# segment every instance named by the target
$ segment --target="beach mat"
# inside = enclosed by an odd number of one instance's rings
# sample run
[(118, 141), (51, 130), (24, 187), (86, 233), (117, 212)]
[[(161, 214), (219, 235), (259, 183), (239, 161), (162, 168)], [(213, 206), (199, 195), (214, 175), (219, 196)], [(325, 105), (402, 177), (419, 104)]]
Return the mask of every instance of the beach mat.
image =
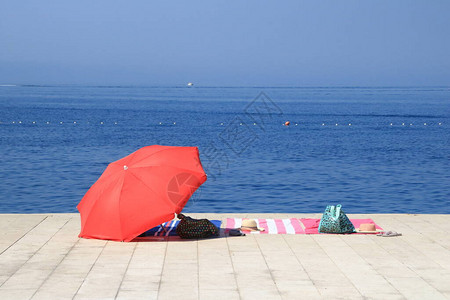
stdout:
[[(263, 228), (265, 231), (245, 231), (245, 233), (258, 234), (305, 234), (305, 233), (299, 220), (299, 219), (293, 218), (289, 219), (255, 219), (258, 228)], [(232, 229), (240, 228), (242, 223), (243, 218), (227, 218), (226, 222), (225, 233)]]
[[(320, 219), (304, 218), (300, 219), (300, 220), (304, 226), (306, 235), (307, 234), (319, 234), (318, 229), (320, 223)], [(350, 220), (356, 229), (362, 224), (373, 224), (377, 227), (375, 229), (384, 230), (379, 226), (371, 219), (350, 219)], [(375, 233), (356, 233), (359, 234), (373, 234), (378, 232), (373, 232)]]
[[(245, 231), (245, 233), (256, 234), (319, 234), (318, 229), (320, 223), (320, 219), (301, 218), (303, 219), (289, 218), (291, 219), (255, 219), (258, 228), (263, 228), (265, 231)], [(242, 223), (243, 218), (226, 218), (225, 233), (232, 229), (240, 228)], [(382, 228), (375, 223), (372, 219), (349, 219), (357, 229), (362, 224), (374, 224), (378, 230), (382, 230)], [(374, 234), (372, 233), (355, 233), (358, 234)]]
[[(138, 236), (140, 237), (161, 236), (177, 236), (176, 229), (177, 225), (179, 224), (180, 220), (173, 220), (162, 224), (165, 229), (165, 233), (161, 226), (157, 226), (147, 231), (140, 235)], [(218, 228), (220, 228), (222, 222), (219, 220), (211, 220), (212, 223)]]

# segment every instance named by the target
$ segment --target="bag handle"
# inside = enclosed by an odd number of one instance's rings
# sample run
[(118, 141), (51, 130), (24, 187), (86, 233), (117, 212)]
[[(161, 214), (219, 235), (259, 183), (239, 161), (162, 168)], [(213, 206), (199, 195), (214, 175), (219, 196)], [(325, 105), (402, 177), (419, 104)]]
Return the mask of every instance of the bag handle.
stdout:
[(339, 204), (335, 206), (331, 206), (330, 208), (330, 212), (331, 216), (334, 220), (337, 220), (339, 218), (341, 210), (341, 205)]
[(334, 217), (336, 219), (338, 219), (340, 215), (341, 207), (341, 205), (339, 204), (337, 205), (336, 206), (336, 213)]
[(333, 205), (334, 206), (330, 206), (330, 214), (333, 219), (336, 219), (335, 212), (336, 207)]

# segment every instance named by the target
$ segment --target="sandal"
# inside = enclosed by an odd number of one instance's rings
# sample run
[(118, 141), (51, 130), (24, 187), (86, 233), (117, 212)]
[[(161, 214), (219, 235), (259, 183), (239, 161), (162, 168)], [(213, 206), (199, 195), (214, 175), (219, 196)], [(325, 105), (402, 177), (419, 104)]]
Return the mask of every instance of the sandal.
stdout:
[(389, 237), (402, 236), (402, 234), (395, 231), (389, 231), (382, 233), (376, 235), (378, 236), (385, 237)]
[(245, 236), (246, 234), (241, 232), (239, 229), (232, 229), (230, 230), (229, 231), (229, 236)]

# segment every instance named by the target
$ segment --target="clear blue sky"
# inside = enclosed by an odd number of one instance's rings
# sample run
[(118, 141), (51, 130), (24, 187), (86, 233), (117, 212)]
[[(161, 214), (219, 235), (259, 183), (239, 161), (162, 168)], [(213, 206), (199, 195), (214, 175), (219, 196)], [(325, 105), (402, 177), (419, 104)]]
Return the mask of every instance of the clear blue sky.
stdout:
[(370, 86), (450, 85), (450, 0), (411, 1), (316, 1), (287, 0), (283, 1), (206, 1), (147, 1), (82, 0), (72, 1), (11, 1), (1, 0), (0, 5), (0, 84), (14, 83), (23, 84), (112, 84), (162, 85), (183, 84), (191, 80), (198, 85), (240, 86), (271, 85), (320, 86), (337, 85)]

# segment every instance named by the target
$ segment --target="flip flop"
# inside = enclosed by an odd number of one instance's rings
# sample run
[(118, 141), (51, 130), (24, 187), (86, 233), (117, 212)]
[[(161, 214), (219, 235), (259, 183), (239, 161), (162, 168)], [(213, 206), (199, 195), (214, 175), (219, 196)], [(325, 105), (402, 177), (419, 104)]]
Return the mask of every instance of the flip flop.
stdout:
[(376, 235), (378, 236), (385, 237), (389, 237), (402, 236), (402, 234), (395, 231), (389, 231), (379, 234)]

